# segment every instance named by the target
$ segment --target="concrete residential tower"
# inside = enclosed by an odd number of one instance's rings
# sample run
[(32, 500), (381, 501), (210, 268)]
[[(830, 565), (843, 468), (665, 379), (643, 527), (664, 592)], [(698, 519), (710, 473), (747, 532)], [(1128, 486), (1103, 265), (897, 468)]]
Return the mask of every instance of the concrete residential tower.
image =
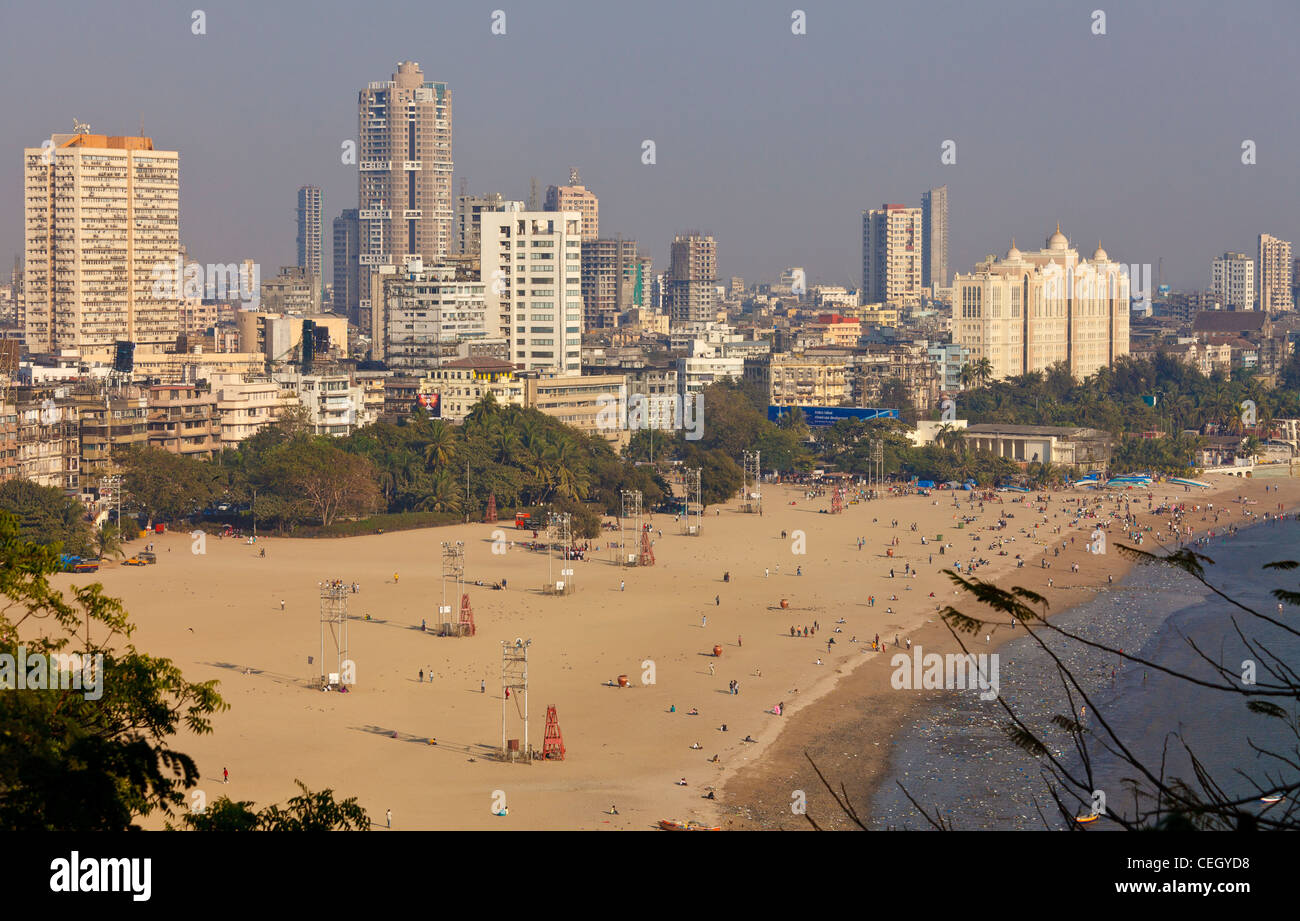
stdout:
[(1210, 291), (1219, 297), (1228, 309), (1240, 311), (1253, 310), (1255, 302), (1255, 266), (1252, 258), (1240, 253), (1226, 253), (1213, 261)]
[(1266, 312), (1290, 311), (1294, 310), (1292, 287), (1292, 243), (1267, 234), (1260, 234), (1258, 238), (1258, 262), (1256, 270), (1259, 309)]
[(426, 81), (417, 62), (401, 62), (391, 80), (370, 83), (358, 96), (359, 136), (359, 189), (360, 263), (363, 272), (380, 265), (402, 266), (417, 257), (430, 266), (451, 252), (453, 213), (452, 184), (452, 95), (446, 83)]
[(173, 346), (179, 333), (182, 280), (174, 277), (179, 253), (178, 152), (155, 150), (151, 138), (96, 135), (80, 124), (73, 135), (53, 135), (50, 146), (24, 149), (25, 247), (25, 285), (19, 320), (27, 348), (34, 353), (73, 349), (85, 355), (111, 356), (115, 340), (126, 339), (147, 347)]
[(673, 323), (692, 322), (715, 322), (717, 310), (717, 260), (716, 243), (713, 237), (694, 232), (677, 236), (671, 245), (670, 265), (664, 281), (664, 308)]
[(582, 308), (581, 289), (582, 246), (581, 233), (582, 214), (576, 212), (480, 212), (481, 254), (481, 277), (485, 283), (486, 325), (489, 334), (508, 339), (510, 361), (523, 370), (549, 370), (567, 374), (580, 373)]
[(882, 208), (863, 212), (862, 252), (863, 266), (862, 304), (882, 303), (894, 306), (908, 306), (918, 304), (921, 298), (924, 245), (922, 208), (910, 208), (900, 204), (885, 204)]
[(545, 206), (545, 211), (576, 211), (582, 213), (582, 238), (583, 242), (596, 240), (599, 236), (599, 214), (597, 197), (581, 183), (577, 168), (571, 168), (569, 184), (561, 186), (550, 186), (547, 192)]
[(948, 284), (948, 194), (946, 185), (932, 189), (922, 194), (922, 224), (924, 249), (921, 286), (929, 288), (946, 288)]
[(324, 286), (322, 193), (318, 187), (308, 185), (298, 189), (297, 212), (297, 266), (316, 278), (316, 285)]

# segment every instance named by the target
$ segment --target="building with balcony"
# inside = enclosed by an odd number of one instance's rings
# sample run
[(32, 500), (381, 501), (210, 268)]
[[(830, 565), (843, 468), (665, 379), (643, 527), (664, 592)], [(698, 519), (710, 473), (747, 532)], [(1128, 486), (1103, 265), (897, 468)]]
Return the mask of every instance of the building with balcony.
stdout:
[(164, 384), (150, 387), (148, 391), (148, 443), (153, 447), (189, 457), (207, 460), (222, 449), (222, 427), (218, 412), (218, 396), (205, 384)]

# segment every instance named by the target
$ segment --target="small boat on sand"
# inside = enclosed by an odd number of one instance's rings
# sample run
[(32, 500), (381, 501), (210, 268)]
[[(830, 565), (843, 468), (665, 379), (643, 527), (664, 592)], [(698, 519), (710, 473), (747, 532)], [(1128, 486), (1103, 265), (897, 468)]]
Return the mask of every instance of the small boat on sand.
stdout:
[(675, 831), (721, 831), (721, 827), (717, 826), (708, 826), (692, 820), (685, 821), (664, 819), (659, 822), (659, 825), (662, 830)]

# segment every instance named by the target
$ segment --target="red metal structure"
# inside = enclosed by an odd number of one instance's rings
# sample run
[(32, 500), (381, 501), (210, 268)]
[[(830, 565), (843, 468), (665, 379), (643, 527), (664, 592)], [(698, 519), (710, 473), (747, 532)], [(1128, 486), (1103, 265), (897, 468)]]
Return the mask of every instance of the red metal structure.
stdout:
[(832, 495), (831, 510), (831, 514), (840, 514), (844, 511), (843, 490), (840, 486), (836, 486)]
[(558, 722), (556, 707), (552, 705), (547, 707), (547, 712), (543, 743), (541, 756), (543, 760), (565, 760), (565, 750), (562, 735)]
[(475, 636), (476, 630), (472, 609), (468, 593), (464, 593), (462, 597), (459, 625), (459, 632), (461, 636)]
[(497, 510), (494, 493), (489, 495), (486, 514), (484, 519), (486, 523), (496, 523), (498, 519), (497, 514)]
[(638, 565), (643, 566), (655, 565), (655, 561), (649, 529), (642, 532), (640, 555)]

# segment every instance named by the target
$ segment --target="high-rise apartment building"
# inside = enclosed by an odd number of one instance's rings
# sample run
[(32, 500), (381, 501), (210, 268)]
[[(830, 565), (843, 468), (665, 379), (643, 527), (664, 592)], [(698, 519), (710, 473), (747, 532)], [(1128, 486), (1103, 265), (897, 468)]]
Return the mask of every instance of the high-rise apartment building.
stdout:
[(1063, 361), (1076, 378), (1085, 378), (1129, 351), (1130, 292), (1128, 275), (1123, 265), (1111, 262), (1100, 245), (1089, 260), (1082, 260), (1058, 227), (1041, 251), (1022, 253), (1013, 244), (1003, 260), (992, 259), (979, 263), (971, 274), (956, 273), (953, 280), (953, 342), (969, 350), (972, 364), (988, 358), (994, 380), (1042, 370)]
[(1292, 287), (1292, 243), (1266, 234), (1260, 234), (1258, 238), (1258, 259), (1256, 274), (1259, 309), (1266, 312), (1294, 311)]
[(425, 81), (418, 62), (401, 62), (390, 81), (372, 82), (359, 93), (359, 177), (360, 264), (365, 272), (382, 265), (402, 266), (416, 257), (430, 266), (451, 252), (453, 213), (452, 184), (452, 95), (446, 83)]
[(910, 208), (900, 204), (885, 204), (882, 208), (863, 212), (862, 250), (863, 254), (863, 275), (862, 304), (883, 303), (895, 306), (909, 306), (919, 303), (922, 291), (923, 235), (922, 208)]
[(651, 259), (638, 253), (636, 240), (612, 239), (601, 239), (582, 243), (582, 289), (584, 330), (618, 327), (620, 315), (629, 309), (650, 307)]
[(582, 214), (582, 238), (584, 242), (596, 240), (599, 236), (598, 198), (581, 183), (577, 168), (572, 168), (568, 185), (548, 187), (544, 210), (549, 211), (569, 212), (576, 211)]
[(297, 265), (315, 278), (315, 283), (323, 292), (324, 278), (323, 247), (323, 198), (321, 190), (316, 186), (302, 186), (298, 191), (297, 214)]
[(1210, 292), (1222, 300), (1227, 309), (1243, 311), (1252, 310), (1255, 304), (1255, 262), (1245, 254), (1229, 252), (1213, 260)]
[(946, 288), (948, 284), (948, 244), (949, 236), (948, 213), (948, 192), (946, 185), (931, 189), (922, 195), (922, 221), (923, 241), (922, 286), (929, 288)]
[(486, 324), (490, 334), (505, 338), (509, 344), (509, 360), (523, 370), (551, 370), (563, 373), (579, 373), (581, 368), (581, 323), (582, 215), (577, 212), (480, 212), (481, 276), (485, 286)]
[(29, 351), (46, 352), (68, 349), (101, 356), (111, 354), (115, 340), (126, 339), (148, 347), (173, 346), (179, 332), (182, 279), (174, 278), (179, 246), (178, 152), (155, 150), (151, 138), (96, 135), (80, 124), (75, 135), (53, 135), (52, 146), (25, 149), (25, 276), (20, 322)]
[(456, 358), (458, 344), (465, 340), (483, 339), (486, 329), (486, 285), (474, 275), (450, 266), (433, 266), (421, 272), (384, 277), (382, 286), (383, 302), (372, 325), (377, 329), (371, 357), (383, 360), (389, 369), (409, 373), (422, 373), (441, 366), (447, 358)]
[(363, 323), (360, 308), (361, 297), (359, 255), (359, 209), (344, 209), (333, 222), (333, 256), (332, 271), (333, 277), (332, 310), (336, 313), (347, 316), (351, 322), (360, 327)]
[(712, 236), (692, 232), (676, 236), (671, 246), (669, 270), (663, 280), (663, 307), (673, 323), (690, 322), (712, 322), (716, 320), (717, 308), (717, 265), (716, 242)]
[(480, 250), (480, 215), (485, 212), (523, 211), (524, 202), (506, 200), (497, 192), (484, 197), (464, 195), (458, 197), (455, 217), (453, 253), (457, 255), (463, 255), (478, 258)]

